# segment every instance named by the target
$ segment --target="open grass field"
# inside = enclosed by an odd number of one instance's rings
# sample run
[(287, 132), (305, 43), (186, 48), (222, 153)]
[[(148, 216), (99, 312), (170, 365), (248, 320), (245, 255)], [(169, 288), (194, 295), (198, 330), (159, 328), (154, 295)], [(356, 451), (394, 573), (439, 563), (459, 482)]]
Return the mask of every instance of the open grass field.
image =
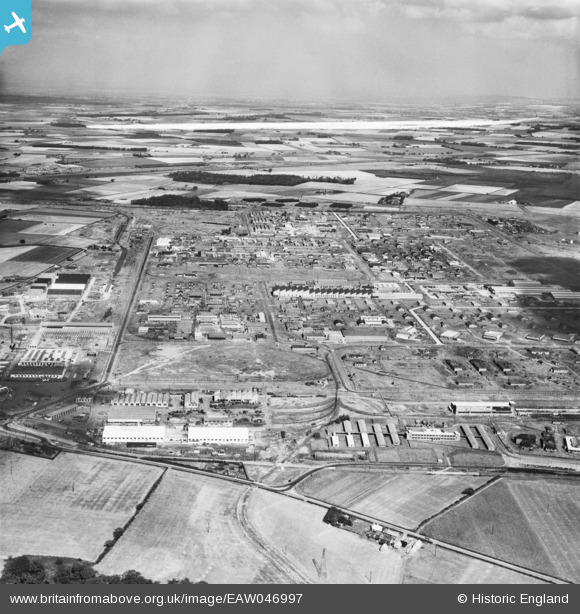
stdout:
[(187, 577), (193, 581), (203, 580), (212, 583), (286, 583), (296, 581), (273, 564), (265, 551), (249, 537), (238, 519), (238, 504), (247, 488), (210, 478), (169, 470), (146, 505), (126, 532), (99, 565), (97, 570), (103, 573), (121, 573), (128, 569), (136, 569), (147, 577), (161, 581)]
[(314, 379), (325, 377), (328, 372), (326, 363), (300, 354), (278, 350), (275, 346), (264, 343), (258, 344), (233, 344), (225, 342), (211, 345), (180, 347), (176, 349), (175, 344), (165, 343), (155, 343), (149, 344), (128, 342), (124, 344), (118, 364), (122, 380), (134, 383), (141, 381), (170, 380), (187, 382), (208, 381), (263, 381)]
[(575, 582), (580, 582), (580, 530), (577, 525), (580, 512), (580, 490), (575, 482), (560, 480), (507, 480), (503, 479), (425, 525), (424, 532), (428, 535), (521, 565)]
[(410, 474), (400, 474), (342, 469), (328, 469), (317, 472), (299, 484), (296, 489), (305, 494), (333, 504), (360, 512), (409, 529), (413, 528), (462, 497), (462, 491), (469, 487), (476, 488), (484, 484), (489, 479), (473, 476)]
[[(377, 544), (355, 534), (322, 523), (325, 509), (261, 490), (254, 490), (249, 498), (247, 508), (247, 518), (267, 545), (270, 550), (287, 559), (312, 583), (349, 584), (366, 584), (370, 582), (380, 584), (397, 584), (401, 582), (404, 571), (404, 560), (401, 554), (385, 549), (380, 552)], [(326, 577), (318, 574), (318, 569), (322, 569), (322, 555), (325, 549)]]
[(136, 504), (140, 503), (161, 473), (159, 469), (126, 462), (62, 453), (54, 461), (2, 451), (0, 455), (0, 472), (2, 487), (0, 491), (0, 514), (3, 529), (0, 533), (0, 556), (15, 556), (23, 554), (47, 555), (80, 558), (94, 562), (102, 551), (105, 542), (111, 538), (115, 528), (124, 526), (134, 513)]

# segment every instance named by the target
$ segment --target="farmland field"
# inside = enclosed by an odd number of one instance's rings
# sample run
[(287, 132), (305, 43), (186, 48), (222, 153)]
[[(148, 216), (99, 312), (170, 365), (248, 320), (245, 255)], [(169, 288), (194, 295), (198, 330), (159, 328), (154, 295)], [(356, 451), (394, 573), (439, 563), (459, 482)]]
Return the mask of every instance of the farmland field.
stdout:
[(135, 569), (147, 577), (161, 581), (187, 577), (192, 581), (204, 580), (210, 583), (286, 583), (295, 581), (273, 564), (263, 549), (252, 541), (238, 520), (238, 503), (247, 488), (210, 478), (169, 470), (146, 505), (126, 532), (99, 565), (98, 570), (103, 573), (121, 573), (127, 569)]
[(409, 558), (405, 567), (404, 584), (439, 584), (443, 583), (464, 584), (543, 584), (542, 581), (518, 572), (448, 550), (438, 547), (428, 546), (419, 552), (419, 556), (414, 556)]
[(32, 250), (16, 256), (12, 258), (12, 262), (40, 262), (50, 264), (58, 263), (79, 251), (78, 249), (55, 246), (43, 246), (39, 247), (36, 247)]
[[(303, 502), (260, 490), (254, 490), (249, 499), (247, 509), (247, 518), (271, 550), (288, 559), (312, 583), (349, 584), (368, 584), (370, 579), (373, 583), (397, 584), (401, 582), (404, 571), (404, 561), (401, 554), (391, 550), (384, 549), (380, 552), (377, 544), (355, 534), (333, 527), (322, 522), (325, 513), (324, 509)], [(326, 573), (319, 576), (318, 569), (322, 569), (322, 556), (325, 549)]]
[(550, 480), (542, 481), (510, 481), (503, 479), (430, 522), (424, 527), (424, 532), (433, 537), (574, 582), (580, 582), (580, 531), (577, 526), (580, 512), (580, 490), (575, 482)]
[(486, 483), (488, 479), (469, 475), (461, 476), (414, 474), (399, 474), (343, 469), (327, 470), (317, 472), (307, 478), (297, 486), (297, 490), (309, 496), (377, 518), (409, 529), (413, 528), (462, 497), (462, 491), (469, 487), (476, 488)]
[(2, 451), (0, 455), (0, 473), (2, 485), (0, 492), (0, 516), (2, 520), (2, 531), (0, 537), (0, 556), (15, 556), (23, 554), (48, 555), (95, 560), (103, 550), (104, 543), (111, 538), (115, 528), (124, 526), (134, 513), (136, 504), (140, 503), (161, 473), (159, 469), (130, 463), (63, 453), (51, 460)]

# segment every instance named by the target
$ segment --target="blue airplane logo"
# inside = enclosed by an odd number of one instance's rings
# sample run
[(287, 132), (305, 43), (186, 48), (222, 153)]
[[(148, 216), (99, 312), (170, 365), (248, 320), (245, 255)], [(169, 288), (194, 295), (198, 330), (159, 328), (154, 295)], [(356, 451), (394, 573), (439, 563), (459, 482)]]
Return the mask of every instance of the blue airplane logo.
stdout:
[(17, 14), (14, 12), (12, 12), (13, 19), (16, 21), (10, 25), (4, 25), (4, 27), (7, 33), (10, 33), (10, 30), (15, 27), (19, 27), (23, 33), (26, 33), (26, 30), (23, 24), (24, 24), (25, 20), (24, 18), (19, 18)]

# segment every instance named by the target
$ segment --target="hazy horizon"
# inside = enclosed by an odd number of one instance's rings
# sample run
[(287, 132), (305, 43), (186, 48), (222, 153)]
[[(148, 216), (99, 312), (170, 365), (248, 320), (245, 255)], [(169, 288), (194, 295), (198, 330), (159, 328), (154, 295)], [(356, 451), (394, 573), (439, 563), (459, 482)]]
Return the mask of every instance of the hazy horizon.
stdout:
[(104, 95), (150, 95), (184, 97), (267, 99), (306, 101), (383, 101), (405, 99), (504, 98), (513, 97), (549, 100), (580, 99), (580, 4), (575, 0), (337, 0), (105, 0), (90, 6), (80, 0), (38, 0), (33, 3), (32, 41), (26, 46), (8, 47), (0, 57), (0, 87), (2, 92), (80, 96), (100, 92)]

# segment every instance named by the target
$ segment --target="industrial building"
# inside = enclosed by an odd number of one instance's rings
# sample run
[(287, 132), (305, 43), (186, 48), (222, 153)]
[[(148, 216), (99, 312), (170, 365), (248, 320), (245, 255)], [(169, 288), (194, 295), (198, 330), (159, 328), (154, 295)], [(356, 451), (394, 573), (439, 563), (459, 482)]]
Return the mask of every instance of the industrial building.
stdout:
[(371, 298), (374, 292), (373, 288), (368, 286), (360, 287), (351, 287), (343, 286), (333, 287), (311, 286), (296, 284), (289, 284), (281, 286), (274, 286), (272, 289), (272, 295), (280, 299), (293, 298), (299, 297), (304, 299), (327, 298)]
[(108, 424), (104, 428), (102, 438), (102, 443), (107, 444), (132, 443), (159, 443), (164, 441), (165, 437), (165, 426), (160, 425), (135, 426), (131, 425)]
[(457, 415), (481, 415), (504, 414), (513, 414), (513, 402), (507, 401), (477, 401), (473, 402), (467, 401), (457, 401), (451, 403), (449, 407), (450, 410)]
[(61, 381), (65, 379), (66, 373), (66, 368), (57, 366), (35, 367), (22, 367), (18, 366), (10, 373), (10, 379), (21, 380), (48, 380)]
[(44, 416), (45, 419), (50, 421), (55, 419), (59, 419), (65, 416), (76, 412), (79, 408), (75, 406), (71, 406), (73, 407), (60, 408), (47, 412)]
[(169, 393), (151, 393), (142, 392), (120, 393), (113, 399), (111, 401), (111, 406), (123, 406), (127, 407), (136, 406), (158, 407), (165, 408), (169, 407), (170, 396)]
[(47, 296), (53, 298), (63, 298), (68, 299), (72, 297), (80, 298), (87, 288), (92, 277), (88, 274), (58, 274), (47, 290)]
[(155, 407), (132, 407), (114, 406), (108, 411), (107, 424), (132, 424), (136, 425), (147, 424), (155, 424), (157, 416), (157, 411)]
[(218, 427), (203, 427), (188, 426), (188, 443), (207, 444), (240, 445), (249, 443), (249, 430), (245, 427), (234, 427), (230, 428)]
[(393, 423), (388, 423), (387, 426), (391, 440), (393, 445), (400, 445), (400, 439), (397, 430), (396, 425)]
[(149, 314), (147, 317), (147, 323), (176, 323), (181, 322), (182, 318), (182, 314)]
[(580, 453), (580, 437), (564, 436), (564, 443), (565, 447), (568, 452)]
[(427, 441), (431, 442), (450, 441), (460, 441), (460, 433), (454, 430), (445, 430), (437, 428), (407, 428), (407, 440), (412, 441)]
[(208, 413), (202, 418), (203, 426), (206, 427), (233, 427), (233, 420), (231, 416), (223, 414), (215, 413)]
[(74, 362), (72, 350), (62, 349), (43, 349), (29, 348), (20, 360), (18, 364), (21, 367), (40, 367), (67, 366), (69, 363)]
[(240, 390), (223, 391), (219, 390), (215, 391), (213, 395), (213, 402), (232, 403), (239, 403), (255, 405), (259, 405), (259, 395), (255, 389), (249, 390), (240, 389)]

